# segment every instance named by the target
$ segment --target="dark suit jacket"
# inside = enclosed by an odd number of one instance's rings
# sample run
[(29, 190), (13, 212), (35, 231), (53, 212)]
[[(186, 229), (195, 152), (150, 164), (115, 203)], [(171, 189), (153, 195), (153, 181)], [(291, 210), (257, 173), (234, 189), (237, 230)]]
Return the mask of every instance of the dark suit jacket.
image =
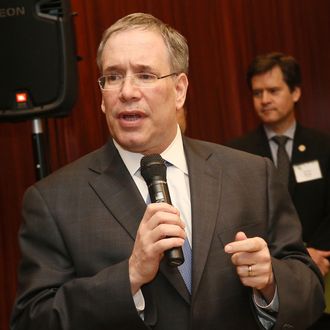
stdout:
[[(330, 136), (315, 130), (303, 127), (297, 123), (296, 131), (294, 137), (293, 149), (291, 163), (294, 165), (316, 160), (319, 162), (323, 178), (301, 183), (297, 183), (293, 171), (291, 171), (289, 188), (292, 199), (300, 218), (303, 228), (303, 238), (307, 245), (319, 249), (330, 250)], [(227, 144), (231, 147), (272, 159), (270, 148), (264, 129), (261, 125), (258, 129)], [(304, 146), (305, 150), (299, 147)]]
[(154, 280), (142, 288), (146, 303), (144, 323), (136, 311), (130, 290), (128, 271), (128, 259), (132, 250), (135, 236), (146, 206), (138, 190), (112, 142), (53, 174), (29, 188), (25, 196), (23, 212), (25, 220), (20, 232), (22, 259), (19, 274), (19, 292), (12, 319), (12, 330), (73, 330), (146, 329), (167, 330), (258, 329), (259, 325), (251, 301), (251, 290), (241, 284), (230, 258), (224, 251), (224, 245), (233, 240), (237, 231), (242, 230), (250, 237), (257, 236), (263, 237), (268, 243), (273, 257), (273, 267), (278, 289), (280, 308), (275, 329), (283, 329), (291, 325), (294, 329), (302, 329), (319, 317), (324, 307), (320, 276), (316, 267), (308, 256), (301, 240), (301, 229), (293, 207), (274, 175), (271, 161), (213, 144), (184, 138), (184, 144), (189, 170), (192, 206), (193, 252), (192, 297), (190, 297), (178, 270), (170, 267), (162, 260), (159, 272)]

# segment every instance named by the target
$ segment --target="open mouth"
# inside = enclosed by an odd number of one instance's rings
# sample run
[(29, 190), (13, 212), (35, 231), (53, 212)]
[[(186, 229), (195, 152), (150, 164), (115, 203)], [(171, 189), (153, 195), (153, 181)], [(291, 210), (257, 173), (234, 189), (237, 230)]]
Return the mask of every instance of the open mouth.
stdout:
[(139, 126), (142, 122), (142, 121), (146, 116), (144, 112), (143, 111), (135, 110), (132, 111), (121, 111), (123, 112), (119, 113), (118, 118), (123, 126), (124, 127), (128, 127), (130, 128)]
[(141, 115), (137, 114), (125, 114), (121, 116), (122, 118), (123, 119), (127, 121), (135, 121), (141, 118)]

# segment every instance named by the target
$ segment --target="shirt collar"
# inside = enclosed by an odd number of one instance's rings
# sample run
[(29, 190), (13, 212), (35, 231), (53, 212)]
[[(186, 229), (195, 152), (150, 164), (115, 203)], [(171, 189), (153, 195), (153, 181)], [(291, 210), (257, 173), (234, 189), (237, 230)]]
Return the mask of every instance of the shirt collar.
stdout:
[[(280, 135), (283, 135), (293, 140), (296, 127), (296, 121), (294, 121), (294, 122), (291, 127), (290, 127), (282, 134)], [(271, 140), (274, 136), (279, 135), (276, 133), (268, 127), (264, 126), (263, 125), (268, 140)]]
[(164, 159), (179, 169), (186, 174), (188, 174), (188, 169), (185, 156), (183, 145), (182, 137), (180, 128), (177, 125), (177, 132), (176, 136), (172, 142), (169, 146), (161, 155)]
[[(177, 132), (175, 138), (165, 151), (161, 155), (163, 159), (164, 159), (173, 165), (178, 168), (186, 174), (188, 174), (188, 169), (184, 152), (182, 137), (180, 128), (177, 125)], [(143, 154), (131, 152), (122, 148), (114, 139), (113, 141), (119, 153), (129, 172), (132, 176), (139, 170), (140, 166), (140, 162), (143, 156)]]

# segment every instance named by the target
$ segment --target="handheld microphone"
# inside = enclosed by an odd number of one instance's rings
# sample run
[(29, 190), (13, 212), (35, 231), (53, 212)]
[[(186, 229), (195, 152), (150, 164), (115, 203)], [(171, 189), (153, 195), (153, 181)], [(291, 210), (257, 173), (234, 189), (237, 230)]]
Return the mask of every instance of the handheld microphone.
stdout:
[[(164, 202), (172, 205), (167, 184), (166, 175), (166, 167), (164, 159), (158, 154), (153, 154), (145, 156), (141, 159), (141, 174), (147, 184), (151, 202), (155, 203)], [(184, 257), (183, 252), (181, 247), (176, 247), (165, 251), (165, 255), (167, 259), (168, 264), (173, 267), (180, 266), (184, 261)]]

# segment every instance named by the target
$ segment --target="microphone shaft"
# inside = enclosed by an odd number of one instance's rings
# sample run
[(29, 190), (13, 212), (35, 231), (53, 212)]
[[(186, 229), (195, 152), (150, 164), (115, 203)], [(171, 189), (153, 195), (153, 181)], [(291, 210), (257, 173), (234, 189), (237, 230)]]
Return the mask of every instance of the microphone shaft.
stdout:
[[(170, 204), (172, 204), (168, 188), (166, 181), (160, 180), (152, 180), (152, 181), (148, 186), (149, 193), (151, 201), (151, 202), (156, 203), (164, 202)], [(181, 265), (184, 261), (184, 257), (183, 252), (181, 247), (176, 247), (178, 248), (173, 248), (166, 251), (165, 250), (165, 255), (167, 259), (168, 264), (171, 266), (175, 267)]]

